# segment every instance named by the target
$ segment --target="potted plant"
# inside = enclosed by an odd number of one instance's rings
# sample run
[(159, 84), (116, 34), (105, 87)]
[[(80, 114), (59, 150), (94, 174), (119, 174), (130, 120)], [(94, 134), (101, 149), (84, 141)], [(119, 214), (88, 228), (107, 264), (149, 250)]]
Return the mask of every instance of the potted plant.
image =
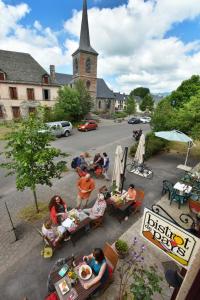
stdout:
[(128, 254), (129, 250), (127, 242), (123, 241), (125, 240), (120, 240), (120, 239), (115, 242), (115, 247), (118, 254), (120, 258), (123, 258)]

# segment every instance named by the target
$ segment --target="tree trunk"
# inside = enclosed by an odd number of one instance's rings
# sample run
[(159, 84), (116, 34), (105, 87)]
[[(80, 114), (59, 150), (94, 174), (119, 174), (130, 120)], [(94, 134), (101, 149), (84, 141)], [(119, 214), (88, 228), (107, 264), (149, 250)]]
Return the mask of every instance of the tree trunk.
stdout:
[(37, 201), (37, 197), (35, 189), (34, 188), (33, 192), (35, 204), (37, 214), (38, 212), (39, 214), (38, 202)]

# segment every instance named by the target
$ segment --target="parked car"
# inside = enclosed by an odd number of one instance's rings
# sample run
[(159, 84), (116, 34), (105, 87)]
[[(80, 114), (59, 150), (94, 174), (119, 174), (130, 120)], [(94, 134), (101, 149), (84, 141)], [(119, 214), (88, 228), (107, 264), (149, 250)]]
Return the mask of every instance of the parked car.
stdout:
[(128, 124), (137, 124), (141, 123), (140, 119), (138, 118), (132, 117), (132, 118), (128, 120)]
[[(52, 122), (46, 123), (48, 129), (45, 129), (48, 131), (52, 133), (52, 135), (53, 135), (57, 137), (65, 136), (66, 137), (70, 135), (72, 131), (73, 127), (71, 123), (72, 122), (66, 121), (59, 121), (55, 122)], [(46, 130), (42, 130), (39, 132), (43, 132)]]
[(145, 117), (140, 117), (140, 118), (141, 123), (145, 123), (144, 124), (152, 122), (151, 121), (151, 117), (147, 117), (143, 116)]
[(85, 120), (87, 121), (83, 121), (78, 127), (79, 132), (80, 131), (84, 131), (95, 130), (98, 128), (98, 125), (96, 121), (92, 120)]

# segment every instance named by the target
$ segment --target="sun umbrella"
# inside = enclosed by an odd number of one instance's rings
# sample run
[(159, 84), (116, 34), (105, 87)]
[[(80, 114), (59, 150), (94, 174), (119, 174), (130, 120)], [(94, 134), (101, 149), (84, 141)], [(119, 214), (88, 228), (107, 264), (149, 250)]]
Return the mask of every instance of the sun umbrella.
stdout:
[(124, 166), (123, 159), (123, 151), (121, 146), (119, 144), (116, 148), (115, 155), (115, 160), (114, 165), (112, 178), (112, 182), (115, 182), (117, 189), (118, 190), (120, 190), (121, 180), (121, 176), (123, 173), (123, 164)]
[(189, 151), (193, 144), (193, 140), (188, 136), (180, 131), (176, 130), (171, 130), (173, 131), (165, 131), (155, 132), (155, 134), (156, 136), (170, 141), (174, 141), (188, 143), (188, 148), (185, 161), (185, 165), (186, 165), (189, 153)]
[(143, 133), (140, 138), (139, 142), (135, 155), (134, 160), (139, 164), (143, 163), (143, 157), (145, 153), (145, 137)]

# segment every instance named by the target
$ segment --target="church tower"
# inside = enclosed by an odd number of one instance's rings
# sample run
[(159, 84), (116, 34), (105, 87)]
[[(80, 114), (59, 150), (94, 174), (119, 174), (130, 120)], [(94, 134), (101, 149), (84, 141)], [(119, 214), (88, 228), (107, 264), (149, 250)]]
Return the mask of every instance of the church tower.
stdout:
[(83, 4), (82, 19), (80, 37), (79, 48), (72, 54), (73, 60), (73, 79), (74, 81), (79, 80), (81, 80), (85, 82), (85, 86), (86, 86), (90, 93), (90, 94), (95, 101), (96, 102), (97, 80), (97, 63), (98, 53), (91, 47), (90, 42), (89, 28), (88, 23), (87, 4), (87, 0), (83, 0)]

